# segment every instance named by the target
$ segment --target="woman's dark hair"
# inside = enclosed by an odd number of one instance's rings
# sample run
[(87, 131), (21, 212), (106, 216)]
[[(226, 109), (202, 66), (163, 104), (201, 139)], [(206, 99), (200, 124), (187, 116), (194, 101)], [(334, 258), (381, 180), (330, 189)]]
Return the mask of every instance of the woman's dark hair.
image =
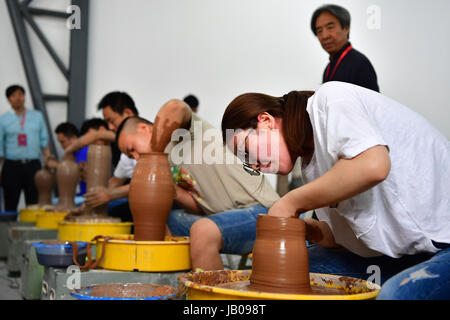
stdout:
[(25, 94), (25, 90), (22, 86), (18, 85), (12, 85), (8, 87), (5, 92), (6, 97), (8, 98), (17, 90), (21, 90), (23, 94)]
[[(334, 16), (338, 19), (340, 23), (342, 28), (349, 27), (351, 22), (351, 18), (350, 14), (348, 10), (340, 6), (336, 5), (324, 5), (315, 10), (312, 17), (311, 22), (311, 29), (313, 33), (317, 36), (316, 27), (316, 21), (319, 16), (324, 12), (328, 12)], [(348, 38), (350, 33), (349, 31)]]
[(282, 119), (282, 133), (290, 152), (302, 157), (302, 165), (307, 165), (310, 161), (312, 157), (314, 149), (312, 144), (313, 134), (312, 128), (309, 116), (306, 110), (308, 98), (315, 93), (312, 91), (292, 91), (282, 97), (274, 97), (269, 95), (257, 93), (247, 93), (239, 96), (230, 103), (224, 113), (222, 120), (222, 135), (225, 144), (227, 138), (226, 129), (232, 129), (234, 130), (241, 129), (245, 130), (251, 128), (256, 129), (258, 121), (257, 116), (265, 111), (274, 117)]
[(76, 126), (73, 124), (69, 122), (65, 122), (60, 124), (56, 127), (55, 132), (57, 134), (62, 134), (65, 136), (69, 138), (74, 136), (77, 137), (79, 136), (79, 132)]
[(81, 135), (85, 135), (90, 129), (94, 129), (97, 130), (101, 128), (99, 127), (104, 127), (107, 131), (108, 129), (108, 125), (106, 121), (100, 118), (93, 118), (84, 121), (81, 127), (80, 132)]
[(198, 107), (199, 103), (199, 102), (196, 96), (192, 95), (188, 95), (182, 100), (185, 102), (189, 105), (191, 109), (194, 109)]
[(133, 100), (127, 93), (123, 92), (115, 91), (116, 92), (111, 92), (104, 96), (101, 100), (98, 105), (98, 110), (101, 110), (109, 106), (113, 111), (121, 115), (124, 113), (125, 108), (131, 109), (135, 116), (139, 114), (137, 109)]

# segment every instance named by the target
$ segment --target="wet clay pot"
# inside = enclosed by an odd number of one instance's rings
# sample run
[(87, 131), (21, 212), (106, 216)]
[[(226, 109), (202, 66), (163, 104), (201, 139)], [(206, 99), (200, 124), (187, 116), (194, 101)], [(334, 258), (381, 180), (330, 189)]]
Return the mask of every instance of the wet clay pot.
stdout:
[(34, 179), (38, 192), (38, 205), (41, 206), (47, 205), (51, 205), (52, 201), (52, 190), (55, 184), (55, 176), (48, 170), (44, 168), (36, 172)]
[(160, 152), (152, 152), (154, 153), (141, 154), (137, 163), (130, 183), (129, 196), (129, 205), (133, 216), (134, 226), (135, 240), (140, 241), (163, 241), (165, 233), (165, 225), (173, 203), (174, 195), (174, 187), (167, 154)]
[(303, 294), (311, 292), (309, 272), (309, 265), (305, 237), (306, 226), (303, 220), (296, 218), (285, 218), (266, 215), (258, 215), (257, 222), (256, 238), (253, 251), (252, 272), (250, 280), (250, 287), (254, 290), (266, 292), (270, 292), (294, 294)]
[(79, 181), (80, 173), (78, 165), (73, 159), (65, 159), (61, 161), (57, 168), (56, 177), (58, 186), (59, 200), (57, 207), (57, 210), (66, 211), (75, 208), (74, 198), (76, 193), (76, 188)]
[[(86, 192), (93, 192), (108, 186), (108, 181), (111, 175), (111, 147), (108, 145), (90, 145), (88, 151), (87, 156), (86, 179)], [(107, 203), (98, 207), (86, 209), (83, 213), (84, 215), (107, 216)]]

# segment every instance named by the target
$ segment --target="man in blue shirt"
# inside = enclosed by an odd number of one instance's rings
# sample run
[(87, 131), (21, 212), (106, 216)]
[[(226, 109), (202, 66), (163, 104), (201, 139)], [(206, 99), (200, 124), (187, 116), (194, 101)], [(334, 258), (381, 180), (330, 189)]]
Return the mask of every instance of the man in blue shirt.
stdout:
[(37, 203), (38, 195), (34, 180), (35, 173), (41, 169), (41, 155), (44, 154), (45, 159), (50, 156), (47, 130), (41, 111), (30, 109), (26, 109), (24, 104), (25, 98), (25, 92), (24, 88), (18, 85), (14, 85), (7, 88), (6, 92), (6, 96), (12, 108), (13, 109), (3, 114), (0, 118), (0, 162), (4, 162), (1, 174), (1, 183), (3, 188), (4, 202), (6, 211), (16, 211), (22, 190), (24, 190), (26, 204), (29, 205)]
[[(57, 139), (61, 146), (64, 150), (75, 141), (79, 138), (79, 132), (76, 126), (69, 122), (63, 122), (58, 125), (55, 130), (56, 135)], [(73, 153), (76, 163), (80, 164), (80, 169), (84, 167), (84, 166), (87, 161), (87, 156), (88, 146), (83, 148)], [(51, 158), (46, 164), (47, 167), (51, 169), (56, 169), (59, 162), (55, 158)], [(86, 182), (81, 179), (79, 186), (79, 193), (76, 195), (83, 195), (86, 191)]]

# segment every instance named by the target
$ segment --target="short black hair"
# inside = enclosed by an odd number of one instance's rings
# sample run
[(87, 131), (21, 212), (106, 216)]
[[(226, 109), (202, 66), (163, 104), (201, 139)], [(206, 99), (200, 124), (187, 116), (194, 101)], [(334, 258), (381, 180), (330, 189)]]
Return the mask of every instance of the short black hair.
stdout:
[(77, 137), (79, 136), (79, 132), (76, 126), (72, 123), (68, 122), (65, 122), (60, 124), (56, 127), (55, 132), (57, 134), (62, 134), (67, 137), (73, 137), (73, 136)]
[(98, 105), (98, 110), (102, 110), (108, 106), (115, 112), (121, 115), (124, 113), (125, 108), (129, 109), (136, 115), (140, 114), (139, 113), (132, 98), (125, 92), (115, 91), (107, 94), (102, 98)]
[(115, 142), (117, 146), (120, 144), (118, 144), (120, 136), (120, 135), (126, 125), (126, 123), (130, 121), (138, 123), (144, 123), (149, 125), (153, 125), (153, 122), (150, 121), (144, 118), (138, 116), (134, 116), (132, 117), (128, 117), (122, 121), (118, 128), (116, 132), (116, 138)]
[(8, 87), (5, 92), (6, 97), (8, 98), (17, 90), (21, 90), (23, 94), (25, 94), (25, 90), (22, 86), (18, 85), (12, 85)]
[(329, 4), (331, 5), (324, 5), (315, 10), (312, 17), (311, 22), (311, 29), (313, 33), (317, 36), (316, 27), (316, 21), (319, 16), (324, 12), (328, 12), (334, 16), (338, 19), (340, 23), (342, 28), (349, 27), (351, 22), (351, 17), (349, 11), (341, 6), (335, 5)]
[(107, 122), (103, 119), (99, 118), (93, 118), (84, 121), (81, 127), (80, 134), (83, 135), (87, 133), (90, 129), (94, 129), (98, 130), (101, 127), (103, 127), (108, 130), (108, 126)]
[(187, 96), (182, 100), (189, 105), (191, 109), (194, 109), (198, 107), (199, 103), (199, 101), (196, 96), (195, 96), (191, 94)]

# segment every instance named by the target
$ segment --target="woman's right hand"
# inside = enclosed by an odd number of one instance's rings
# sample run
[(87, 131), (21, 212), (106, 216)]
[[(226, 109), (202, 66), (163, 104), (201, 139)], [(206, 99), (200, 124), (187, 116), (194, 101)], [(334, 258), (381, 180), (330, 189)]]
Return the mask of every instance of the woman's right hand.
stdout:
[(268, 211), (268, 215), (271, 215), (281, 217), (298, 217), (300, 213), (301, 212), (297, 212), (297, 210), (294, 206), (287, 194), (285, 196), (281, 198), (272, 205)]

